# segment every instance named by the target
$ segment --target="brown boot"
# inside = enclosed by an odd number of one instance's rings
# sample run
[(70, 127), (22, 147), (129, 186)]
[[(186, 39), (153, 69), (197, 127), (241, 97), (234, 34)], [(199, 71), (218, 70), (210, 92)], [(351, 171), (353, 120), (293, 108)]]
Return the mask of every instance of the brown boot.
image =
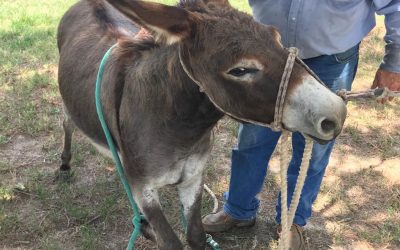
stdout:
[(231, 229), (234, 227), (250, 227), (254, 225), (256, 220), (256, 218), (251, 219), (247, 220), (238, 220), (233, 218), (229, 215), (222, 209), (219, 212), (206, 215), (202, 220), (203, 226), (205, 231), (210, 233), (215, 232), (223, 232)]
[[(300, 226), (296, 224), (293, 224), (291, 227), (289, 234), (289, 239), (290, 237), (289, 244), (289, 250), (307, 250), (306, 245), (304, 237), (304, 229)], [(280, 224), (277, 229), (278, 239), (280, 236), (280, 235), (282, 228)]]

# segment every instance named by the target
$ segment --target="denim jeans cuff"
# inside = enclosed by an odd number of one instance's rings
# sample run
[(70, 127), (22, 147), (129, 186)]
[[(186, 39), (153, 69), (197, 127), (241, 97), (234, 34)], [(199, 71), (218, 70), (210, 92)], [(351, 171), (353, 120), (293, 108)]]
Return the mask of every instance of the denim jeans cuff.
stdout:
[(256, 217), (256, 210), (254, 213), (249, 211), (245, 215), (239, 216), (235, 213), (235, 209), (232, 209), (227, 202), (226, 202), (223, 207), (224, 211), (233, 218), (237, 220), (248, 220), (252, 219)]

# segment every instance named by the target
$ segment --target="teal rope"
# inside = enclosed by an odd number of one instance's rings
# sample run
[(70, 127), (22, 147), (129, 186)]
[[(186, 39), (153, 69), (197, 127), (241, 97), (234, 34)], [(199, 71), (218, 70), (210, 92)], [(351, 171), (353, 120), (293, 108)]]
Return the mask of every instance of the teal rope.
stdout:
[(100, 64), (97, 76), (95, 90), (95, 94), (96, 110), (102, 127), (109, 147), (112, 153), (116, 166), (118, 173), (127, 195), (134, 215), (132, 222), (134, 227), (134, 231), (132, 233), (126, 249), (130, 250), (134, 249), (134, 244), (136, 239), (140, 233), (141, 221), (145, 219), (143, 215), (140, 215), (140, 211), (132, 195), (130, 187), (126, 178), (124, 174), (123, 167), (110, 132), (107, 126), (104, 116), (102, 108), (101, 99), (101, 83), (105, 65), (111, 52), (116, 46), (118, 44), (115, 44), (106, 52)]
[[(134, 249), (134, 245), (136, 238), (140, 235), (141, 221), (145, 220), (144, 216), (140, 214), (140, 211), (132, 195), (130, 187), (126, 178), (124, 174), (123, 167), (110, 132), (106, 123), (102, 108), (101, 99), (101, 84), (105, 65), (111, 52), (118, 44), (114, 44), (105, 54), (101, 60), (97, 76), (95, 88), (95, 96), (96, 110), (109, 147), (115, 162), (118, 174), (126, 192), (134, 214), (132, 221), (134, 228), (134, 230), (131, 235), (126, 249), (130, 250)], [(215, 250), (220, 250), (218, 243), (214, 241), (211, 235), (207, 234), (207, 243)], [(182, 211), (181, 221), (186, 233), (187, 224)]]

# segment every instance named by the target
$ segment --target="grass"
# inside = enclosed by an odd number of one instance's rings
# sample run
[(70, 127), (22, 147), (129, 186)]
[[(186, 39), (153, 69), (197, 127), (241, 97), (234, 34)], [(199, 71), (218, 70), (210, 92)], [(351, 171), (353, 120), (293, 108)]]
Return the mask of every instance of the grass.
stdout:
[[(73, 160), (74, 177), (71, 183), (54, 182), (54, 172), (58, 167), (62, 143), (62, 136), (60, 122), (62, 115), (57, 83), (57, 70), (56, 27), (62, 15), (75, 0), (12, 1), (0, 0), (0, 216), (0, 249), (121, 249), (125, 247), (131, 230), (131, 213), (124, 193), (114, 171), (112, 161), (102, 157), (78, 134), (74, 137)], [(307, 231), (309, 244), (316, 249), (332, 249), (400, 248), (400, 174), (398, 170), (400, 165), (399, 100), (384, 106), (369, 102), (349, 103), (349, 117), (331, 160), (321, 192), (315, 204), (315, 213)], [(274, 208), (278, 189), (277, 162), (274, 157), (264, 190), (260, 195), (263, 202), (256, 227), (215, 235), (223, 249), (275, 249), (274, 230)], [(229, 179), (230, 150), (236, 141), (237, 123), (224, 118), (215, 129), (216, 142), (206, 172), (206, 181), (222, 202), (222, 193), (228, 189)], [(359, 71), (354, 85), (356, 89), (364, 89), (369, 87), (383, 54), (383, 18), (378, 18), (378, 26), (362, 43)], [(174, 189), (167, 189), (161, 194), (163, 206), (171, 208), (168, 217), (183, 240), (182, 231), (177, 220), (179, 213)], [(236, 0), (231, 3), (242, 11), (250, 12), (247, 2)], [(137, 244), (137, 249), (154, 249), (154, 245), (140, 238)], [(203, 201), (203, 214), (210, 211), (212, 202), (206, 194)], [(173, 5), (173, 0), (158, 0)]]
[(51, 131), (58, 127), (59, 99), (55, 75), (57, 59), (55, 43), (56, 27), (61, 14), (74, 1), (46, 1), (36, 2), (14, 1), (0, 1), (0, 78), (0, 90), (1, 96), (0, 109), (8, 112), (2, 112), (0, 116), (0, 142), (7, 142), (9, 137), (16, 133), (23, 133), (33, 135)]

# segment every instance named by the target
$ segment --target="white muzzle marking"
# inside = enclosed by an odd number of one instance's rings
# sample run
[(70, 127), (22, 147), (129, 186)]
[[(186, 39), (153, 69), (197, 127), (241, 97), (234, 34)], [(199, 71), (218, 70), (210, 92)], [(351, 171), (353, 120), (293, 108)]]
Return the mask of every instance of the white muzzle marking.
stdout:
[(284, 107), (282, 122), (286, 128), (293, 131), (299, 131), (303, 133), (317, 138), (323, 140), (331, 140), (335, 138), (341, 130), (346, 116), (346, 107), (344, 101), (338, 96), (320, 83), (313, 77), (309, 75), (304, 77), (302, 83), (295, 87), (287, 98)]

